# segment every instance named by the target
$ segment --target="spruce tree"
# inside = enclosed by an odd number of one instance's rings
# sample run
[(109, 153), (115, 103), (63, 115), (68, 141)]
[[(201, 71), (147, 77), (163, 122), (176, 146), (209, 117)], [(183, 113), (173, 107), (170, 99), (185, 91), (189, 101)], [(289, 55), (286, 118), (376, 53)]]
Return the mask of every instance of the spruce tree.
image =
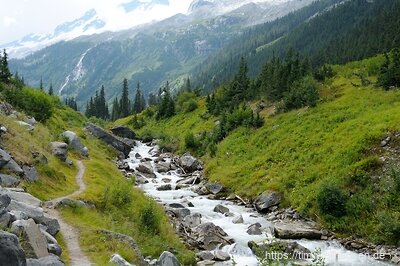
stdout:
[(111, 119), (114, 121), (120, 118), (120, 116), (119, 101), (117, 97), (116, 97), (113, 102), (113, 106), (111, 115)]
[(51, 82), (50, 87), (48, 93), (49, 95), (53, 95), (54, 94), (53, 87), (53, 86)]
[(130, 111), (130, 106), (129, 93), (128, 82), (126, 78), (123, 81), (123, 86), (122, 95), (119, 104), (119, 118), (129, 116), (131, 112)]
[(40, 90), (43, 90), (43, 82), (41, 77), (40, 82), (40, 88), (39, 86)]
[(136, 114), (140, 113), (141, 112), (145, 109), (145, 101), (144, 96), (141, 91), (140, 88), (140, 84), (138, 81), (137, 85), (137, 89), (133, 105), (133, 113)]
[(8, 55), (5, 49), (3, 51), (3, 55), (1, 56), (0, 54), (0, 82), (9, 83), (11, 79), (12, 76), (8, 66)]

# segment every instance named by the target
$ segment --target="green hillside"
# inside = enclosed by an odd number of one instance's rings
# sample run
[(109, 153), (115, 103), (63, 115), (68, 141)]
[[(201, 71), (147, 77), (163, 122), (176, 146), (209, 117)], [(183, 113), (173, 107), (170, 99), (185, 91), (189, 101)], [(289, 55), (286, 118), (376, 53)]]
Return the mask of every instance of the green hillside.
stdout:
[[(303, 214), (308, 215), (339, 233), (357, 235), (379, 243), (396, 243), (399, 239), (398, 223), (399, 203), (399, 170), (392, 153), (380, 147), (381, 140), (390, 135), (392, 139), (389, 150), (398, 148), (397, 133), (400, 129), (400, 91), (396, 90), (386, 91), (375, 86), (376, 76), (383, 61), (383, 56), (341, 66), (334, 66), (335, 76), (320, 85), (321, 100), (315, 108), (304, 108), (285, 113), (274, 114), (273, 108), (267, 105), (261, 113), (266, 121), (259, 129), (239, 127), (218, 143), (215, 156), (207, 154), (202, 156), (206, 166), (206, 175), (210, 180), (223, 183), (230, 191), (250, 199), (254, 198), (265, 189), (272, 189), (282, 192), (287, 206), (291, 205)], [(151, 135), (163, 139), (161, 143), (165, 148), (175, 149), (181, 153), (187, 151), (187, 137), (191, 132), (196, 137), (213, 129), (218, 118), (208, 114), (204, 103), (204, 99), (200, 99), (197, 110), (187, 113), (180, 111), (170, 119), (158, 120), (148, 119), (144, 113), (135, 119), (131, 117), (114, 123), (132, 126), (132, 121), (143, 120), (140, 129), (134, 124), (137, 131), (144, 137)], [(337, 206), (344, 206), (337, 217), (323, 211), (328, 207), (337, 208)], [(329, 191), (334, 191), (334, 198), (343, 198), (340, 204), (329, 203)], [(327, 202), (333, 206), (324, 206)]]
[[(98, 230), (109, 230), (131, 236), (136, 240), (143, 255), (157, 258), (165, 250), (176, 250), (180, 261), (186, 264), (193, 262), (194, 254), (185, 247), (176, 234), (162, 208), (154, 201), (135, 188), (133, 183), (123, 176), (113, 161), (117, 154), (103, 143), (89, 135), (83, 128), (88, 119), (64, 105), (56, 98), (36, 89), (17, 87), (0, 83), (0, 103), (11, 100), (20, 112), (17, 119), (23, 119), (25, 113), (30, 115), (34, 114), (37, 106), (44, 107), (40, 110), (50, 110), (50, 116), (45, 118), (31, 132), (17, 124), (15, 118), (9, 117), (0, 112), (1, 125), (7, 127), (7, 133), (1, 136), (1, 147), (9, 151), (20, 165), (25, 164), (35, 166), (41, 179), (37, 182), (31, 183), (24, 182), (20, 185), (29, 193), (44, 201), (70, 194), (78, 188), (74, 178), (77, 172), (76, 160), (82, 160), (86, 168), (84, 178), (88, 189), (76, 198), (93, 204), (94, 208), (74, 206), (62, 208), (63, 219), (78, 229), (80, 236), (80, 246), (96, 265), (107, 265), (112, 254), (119, 253), (129, 261), (135, 263), (139, 263), (132, 249), (120, 242), (108, 239)], [(52, 155), (49, 145), (51, 141), (66, 141), (60, 134), (66, 130), (75, 131), (89, 150), (90, 158), (83, 158), (73, 150), (69, 150), (69, 157), (74, 163), (71, 167)], [(142, 218), (143, 211), (150, 213), (151, 220), (154, 224), (154, 230), (147, 230)], [(64, 245), (63, 260), (68, 264), (68, 251)], [(45, 156), (49, 162), (37, 159), (38, 154)], [(59, 233), (60, 243), (64, 243)], [(24, 99), (30, 99), (26, 103)]]

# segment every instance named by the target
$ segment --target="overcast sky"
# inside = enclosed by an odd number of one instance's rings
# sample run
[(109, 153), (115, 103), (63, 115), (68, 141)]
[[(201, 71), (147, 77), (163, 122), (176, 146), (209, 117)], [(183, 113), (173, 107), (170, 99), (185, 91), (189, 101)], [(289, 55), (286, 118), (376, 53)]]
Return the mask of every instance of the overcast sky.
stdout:
[[(130, 2), (133, 0), (0, 0), (0, 45), (20, 38), (31, 33), (43, 34), (44, 33), (51, 33), (57, 25), (73, 20), (80, 17), (87, 11), (93, 8), (97, 11), (101, 19), (106, 20), (109, 30), (116, 30), (171, 16), (177, 13), (186, 13), (187, 10), (192, 0), (170, 0), (170, 6), (160, 6), (156, 8), (150, 13), (142, 11), (126, 14), (120, 4)], [(152, 0), (139, 0), (142, 2), (148, 2)]]

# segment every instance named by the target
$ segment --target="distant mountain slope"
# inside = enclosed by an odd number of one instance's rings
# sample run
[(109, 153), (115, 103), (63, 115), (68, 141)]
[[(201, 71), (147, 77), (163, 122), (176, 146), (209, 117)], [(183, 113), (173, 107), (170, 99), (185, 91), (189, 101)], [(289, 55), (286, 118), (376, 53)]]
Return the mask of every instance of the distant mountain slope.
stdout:
[[(265, 0), (259, 3), (240, 7), (240, 1), (232, 1), (239, 5), (239, 9), (233, 9), (229, 6), (228, 11), (222, 15), (215, 16), (193, 10), (190, 14), (186, 15), (179, 14), (163, 21), (116, 33), (104, 33), (97, 35), (81, 37), (72, 41), (55, 44), (23, 59), (9, 61), (13, 72), (17, 71), (24, 76), (26, 83), (38, 87), (41, 77), (47, 89), (52, 81), (54, 90), (63, 96), (76, 96), (81, 107), (104, 83), (106, 90), (106, 99), (111, 99), (120, 93), (123, 78), (128, 78), (131, 96), (138, 81), (147, 95), (151, 91), (155, 91), (169, 79), (173, 87), (178, 87), (192, 69), (201, 63), (211, 54), (221, 49), (248, 26), (261, 21), (271, 20), (311, 3), (314, 0), (283, 0), (275, 4)], [(218, 10), (222, 10), (221, 3), (218, 2)], [(224, 0), (225, 3), (231, 2)]]
[[(274, 55), (282, 56), (288, 49), (293, 48), (310, 58), (313, 65), (318, 65), (322, 62), (341, 63), (362, 59), (383, 52), (400, 45), (400, 1), (396, 0), (380, 1), (359, 0), (347, 1), (322, 0), (278, 20), (251, 29), (245, 32), (217, 54), (212, 56), (192, 72), (195, 77), (195, 83), (208, 90), (230, 78), (237, 67), (240, 57), (243, 56), (247, 59), (251, 73), (256, 74), (265, 62)], [(324, 12), (318, 12), (323, 6), (327, 7)]]

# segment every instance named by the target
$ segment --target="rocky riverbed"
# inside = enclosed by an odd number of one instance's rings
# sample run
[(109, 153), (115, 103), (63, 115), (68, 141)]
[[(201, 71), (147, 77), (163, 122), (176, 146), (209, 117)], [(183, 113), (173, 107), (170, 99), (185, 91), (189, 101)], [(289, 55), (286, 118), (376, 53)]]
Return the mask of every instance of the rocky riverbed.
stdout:
[[(320, 228), (313, 222), (302, 218), (294, 209), (280, 209), (279, 204), (281, 199), (278, 193), (271, 191), (266, 191), (252, 202), (247, 202), (238, 196), (234, 195), (228, 195), (224, 187), (217, 183), (208, 183), (202, 172), (203, 166), (199, 160), (188, 154), (178, 157), (169, 153), (163, 153), (156, 145), (137, 142), (128, 159), (119, 161), (118, 165), (128, 178), (136, 176), (136, 183), (142, 190), (165, 206), (165, 210), (171, 218), (177, 231), (189, 246), (198, 251), (199, 265), (231, 265), (235, 263), (239, 265), (258, 265), (261, 259), (254, 254), (262, 254), (278, 247), (280, 252), (296, 259), (297, 263), (303, 264), (310, 263), (313, 256), (317, 255), (329, 265), (385, 265), (389, 263), (346, 249), (336, 237), (326, 230)], [(390, 259), (394, 259), (395, 250), (390, 254)], [(370, 253), (373, 249), (358, 252)], [(389, 255), (384, 258), (389, 260)]]

